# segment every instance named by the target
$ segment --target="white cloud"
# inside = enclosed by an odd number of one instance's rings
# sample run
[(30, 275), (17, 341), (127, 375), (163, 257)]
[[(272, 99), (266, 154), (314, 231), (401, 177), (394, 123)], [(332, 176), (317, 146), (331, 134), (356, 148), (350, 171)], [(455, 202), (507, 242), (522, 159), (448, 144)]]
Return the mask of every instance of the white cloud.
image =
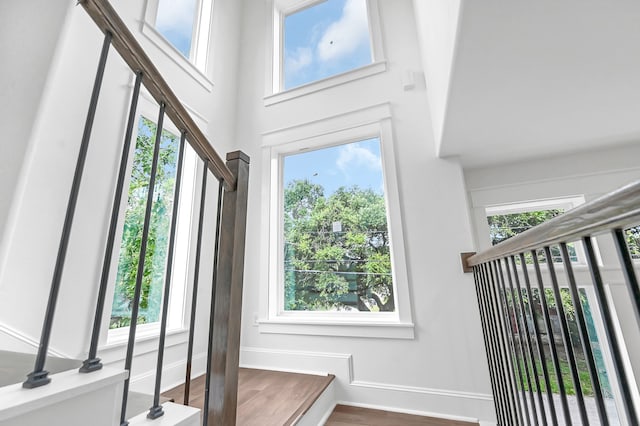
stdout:
[(194, 25), (196, 0), (161, 0), (158, 7), (158, 11), (156, 19), (156, 28), (164, 30), (174, 31), (180, 33), (190, 36)]
[(336, 165), (343, 173), (347, 174), (352, 169), (356, 167), (364, 167), (371, 170), (381, 170), (381, 161), (380, 157), (376, 155), (368, 149), (356, 144), (350, 144), (341, 147), (338, 158), (336, 161)]
[(299, 47), (293, 52), (286, 52), (285, 65), (286, 69), (285, 71), (286, 75), (290, 75), (297, 72), (311, 64), (313, 59), (313, 54), (311, 49), (306, 47)]
[(321, 61), (327, 61), (339, 59), (352, 53), (363, 43), (367, 41), (369, 35), (366, 4), (366, 0), (347, 0), (340, 18), (329, 26), (321, 37), (317, 49), (318, 56)]

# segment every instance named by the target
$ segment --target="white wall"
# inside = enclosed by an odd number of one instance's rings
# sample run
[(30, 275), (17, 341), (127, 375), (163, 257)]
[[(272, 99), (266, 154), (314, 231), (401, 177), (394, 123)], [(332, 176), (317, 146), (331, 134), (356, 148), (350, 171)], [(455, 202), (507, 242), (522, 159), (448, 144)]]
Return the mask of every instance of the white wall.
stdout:
[[(3, 137), (0, 143), (0, 242), (7, 230), (10, 210), (18, 182), (18, 178), (27, 149), (41, 99), (47, 80), (49, 67), (54, 56), (56, 46), (64, 25), (66, 16), (71, 4), (68, 0), (42, 0), (25, 2), (3, 2), (0, 6), (0, 56), (3, 64), (0, 68), (0, 125), (3, 130)], [(0, 259), (5, 248), (3, 244), (0, 244)]]
[[(37, 341), (39, 337), (64, 215), (103, 36), (82, 8), (67, 0), (70, 9), (69, 18), (61, 30), (63, 12), (44, 13), (41, 7), (2, 3), (2, 20), (21, 22), (22, 15), (38, 19), (52, 18), (51, 25), (23, 25), (30, 35), (20, 52), (9, 52), (21, 66), (28, 64), (32, 56), (54, 57), (50, 64), (43, 59), (36, 69), (38, 78), (48, 81), (41, 99), (36, 97), (37, 87), (31, 87), (30, 72), (10, 72), (18, 87), (28, 87), (27, 95), (34, 98), (16, 108), (23, 148), (9, 159), (15, 163), (9, 171), (17, 193), (11, 207), (11, 233), (4, 237), (0, 273), (0, 330), (18, 331), (23, 342)], [(68, 251), (50, 345), (57, 353), (83, 359), (87, 352), (108, 223), (133, 79), (113, 48), (110, 53), (94, 126)], [(234, 0), (215, 0), (209, 66), (204, 74), (196, 72), (162, 45), (155, 43), (142, 32), (146, 1), (117, 0), (112, 3), (131, 30), (213, 143), (222, 156), (233, 148), (235, 135), (235, 98), (240, 26), (241, 3)], [(187, 335), (183, 332), (168, 336), (165, 362), (170, 373), (164, 382), (166, 387), (180, 380), (185, 360)], [(202, 275), (200, 281), (199, 312), (207, 312), (212, 270), (211, 266), (214, 219), (205, 224)], [(155, 339), (139, 343), (133, 368), (133, 378), (142, 389), (151, 383), (149, 374), (155, 367)], [(196, 326), (195, 373), (203, 369), (207, 327), (206, 320), (203, 316)], [(121, 366), (125, 348), (120, 344), (109, 346), (99, 353), (106, 363)], [(215, 200), (217, 185), (212, 178), (209, 182), (208, 207), (209, 217), (215, 219)], [(7, 333), (0, 333), (0, 348), (6, 343)], [(21, 121), (37, 123), (32, 131)], [(23, 33), (15, 28), (9, 39)], [(2, 109), (3, 118), (14, 117)], [(35, 43), (41, 36), (46, 41), (42, 44)], [(109, 324), (104, 322), (104, 334)]]
[(425, 75), (428, 89), (427, 94), (430, 106), (437, 152), (440, 152), (446, 116), (450, 82), (451, 82), (455, 57), (456, 41), (460, 19), (461, 9), (461, 0), (414, 0), (415, 17)]
[[(421, 72), (412, 2), (404, 0), (391, 2), (379, 1), (385, 52), (388, 62), (386, 72), (286, 101), (266, 106), (263, 100), (268, 63), (265, 46), (270, 33), (270, 2), (252, 1), (245, 11), (239, 94), (237, 134), (239, 146), (252, 157), (251, 162), (241, 357), (243, 364), (308, 371), (327, 371), (338, 376), (338, 400), (470, 418), (493, 418), (488, 377), (472, 279), (461, 271), (459, 253), (473, 248), (467, 212), (462, 170), (456, 161), (436, 158), (431, 116), (423, 84), (418, 84), (414, 90), (403, 90), (403, 77), (407, 71)], [(268, 206), (262, 204), (261, 193), (263, 189), (262, 134), (382, 103), (391, 104), (400, 197), (413, 317), (416, 337), (410, 340), (271, 334), (262, 333), (254, 324), (254, 317), (264, 310), (267, 279), (266, 271), (256, 267), (264, 258), (261, 228)]]

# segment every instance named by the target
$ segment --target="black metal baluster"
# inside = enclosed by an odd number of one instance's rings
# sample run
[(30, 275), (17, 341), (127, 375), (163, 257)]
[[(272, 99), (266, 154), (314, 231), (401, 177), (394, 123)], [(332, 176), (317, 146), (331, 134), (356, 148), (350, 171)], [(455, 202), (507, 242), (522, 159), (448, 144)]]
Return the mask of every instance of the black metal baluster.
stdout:
[(640, 324), (640, 286), (634, 269), (634, 265), (627, 246), (623, 229), (615, 229), (613, 232), (613, 236), (616, 243), (616, 247), (631, 299), (634, 304), (637, 324)]
[(216, 294), (219, 256), (219, 248), (221, 225), (221, 219), (224, 182), (221, 180), (219, 184), (216, 223), (216, 228), (213, 259), (213, 271), (211, 295), (210, 306), (210, 314), (208, 344), (206, 368), (203, 413), (203, 426), (208, 426), (209, 410), (209, 398), (211, 382), (211, 375), (212, 365), (211, 365), (213, 345), (213, 336), (215, 313)]
[(488, 326), (485, 314), (485, 306), (483, 306), (482, 296), (480, 292), (480, 284), (478, 266), (473, 266), (473, 278), (476, 289), (476, 296), (478, 300), (478, 311), (480, 314), (480, 320), (482, 331), (482, 337), (484, 340), (484, 346), (487, 357), (487, 362), (489, 369), (489, 377), (491, 380), (491, 391), (496, 411), (496, 416), (498, 416), (499, 409), (497, 404), (498, 398), (498, 394), (497, 394), (493, 360), (489, 350), (489, 341), (487, 337), (487, 330)]
[(502, 336), (501, 331), (498, 327), (502, 313), (499, 306), (496, 302), (498, 296), (494, 296), (495, 287), (494, 284), (494, 277), (491, 268), (492, 264), (488, 262), (485, 265), (487, 276), (487, 294), (492, 312), (494, 324), (494, 329), (496, 348), (498, 355), (498, 371), (501, 382), (502, 390), (502, 403), (505, 414), (505, 418), (509, 420), (507, 424), (511, 423), (513, 416), (510, 406), (510, 397), (509, 387), (507, 383), (510, 371), (509, 366), (509, 360), (506, 349), (505, 343), (501, 340)]
[(533, 259), (537, 279), (541, 305), (549, 342), (550, 351), (552, 356), (552, 361), (556, 377), (563, 410), (565, 423), (569, 425), (572, 423), (571, 416), (566, 393), (563, 376), (560, 367), (560, 363), (554, 336), (544, 285), (542, 280), (542, 276), (538, 259), (538, 253), (534, 250), (531, 251)]
[[(523, 402), (518, 394), (518, 380), (516, 371), (520, 371), (520, 366), (515, 365), (518, 358), (516, 354), (515, 339), (511, 325), (511, 319), (509, 313), (509, 309), (506, 294), (506, 287), (504, 277), (504, 271), (502, 267), (502, 260), (499, 259), (494, 262), (499, 273), (497, 284), (498, 284), (500, 293), (502, 295), (501, 300), (502, 314), (505, 319), (505, 327), (509, 329), (507, 336), (510, 366), (510, 370), (509, 382), (513, 401), (520, 423), (525, 424), (524, 412), (526, 409), (526, 400), (524, 400), (524, 410), (523, 407)], [(527, 416), (526, 423), (529, 424), (528, 410), (526, 416)]]
[(575, 311), (575, 315), (578, 322), (578, 329), (583, 351), (587, 365), (595, 397), (596, 403), (601, 425), (608, 426), (609, 424), (597, 369), (592, 349), (590, 343), (587, 326), (581, 301), (571, 263), (566, 243), (561, 243), (560, 247), (567, 277), (571, 296)]
[(559, 286), (553, 263), (553, 259), (549, 247), (545, 246), (544, 248), (546, 260), (548, 265), (553, 289), (563, 342), (568, 359), (578, 406), (583, 425), (589, 425), (588, 415), (587, 414), (580, 382), (579, 377), (575, 354), (573, 349), (567, 322), (566, 314), (563, 305)]
[[(584, 237), (583, 241), (586, 251), (589, 268), (594, 286), (600, 312), (603, 322), (609, 348), (612, 355), (615, 373), (620, 385), (624, 402), (623, 407), (627, 416), (630, 425), (636, 425), (640, 424), (636, 411), (632, 392), (627, 373), (625, 369), (620, 347), (614, 325), (613, 315), (610, 310), (602, 278), (599, 269), (591, 237)], [(621, 241), (624, 243), (624, 235)]]
[[(515, 260), (515, 256), (510, 256), (514, 275), (515, 288), (517, 296), (514, 302), (514, 311), (519, 307), (519, 317), (522, 327), (519, 331), (520, 341), (521, 345), (525, 344), (531, 364), (532, 373), (536, 388), (541, 416), (542, 424), (546, 426), (547, 422), (541, 391), (536, 360), (530, 335), (530, 331), (527, 319), (525, 307), (522, 295), (522, 290)], [(535, 404), (533, 396), (534, 392), (531, 385), (531, 379), (528, 368), (525, 361), (525, 367), (527, 371), (527, 378), (529, 382), (531, 403), (535, 424), (538, 424), (538, 418)], [(516, 299), (519, 305), (516, 308)], [(512, 286), (511, 279), (508, 283)], [(507, 264), (507, 272), (509, 268)]]
[[(508, 338), (507, 327), (511, 328), (509, 316), (505, 308), (506, 302), (504, 291), (504, 282), (502, 274), (501, 260), (495, 260), (491, 262), (493, 274), (495, 278), (492, 280), (494, 293), (494, 302), (496, 303), (499, 334), (502, 343), (503, 353), (505, 361), (505, 371), (511, 373), (507, 375), (511, 400), (518, 417), (520, 423), (525, 424), (524, 417), (525, 415), (522, 409), (522, 402), (517, 392), (516, 365), (518, 363), (513, 340)], [(526, 412), (526, 401), (523, 408)], [(527, 424), (528, 422), (528, 412), (527, 415)], [(502, 285), (500, 279), (500, 278), (502, 278)]]
[[(539, 357), (541, 362), (541, 366), (545, 383), (548, 404), (552, 422), (553, 425), (558, 425), (557, 415), (555, 411), (555, 406), (552, 393), (549, 374), (547, 367), (546, 360), (541, 334), (533, 306), (533, 294), (532, 290), (524, 253), (520, 253), (520, 257), (525, 283), (526, 292), (530, 302), (530, 312), (533, 323)], [(543, 407), (541, 396), (540, 398), (540, 403)], [(544, 292), (539, 296), (544, 297)], [(543, 415), (546, 420), (546, 413)], [(538, 380), (538, 389), (540, 389), (539, 384)], [(554, 336), (552, 332), (550, 336)]]
[[(516, 323), (511, 324), (511, 314), (506, 294), (507, 290), (501, 260), (497, 260), (499, 267), (503, 299), (503, 308), (505, 311), (505, 317), (508, 321), (508, 326), (512, 344), (513, 358), (516, 365), (521, 387), (522, 399), (522, 404), (524, 408), (524, 414), (527, 424), (531, 426), (531, 418), (526, 397), (527, 393), (524, 380), (523, 367), (526, 373), (527, 385), (531, 391), (531, 381), (527, 365), (527, 360), (525, 356), (520, 329), (518, 322), (518, 315), (514, 298), (513, 284), (509, 267), (508, 259), (505, 257), (505, 265), (507, 269), (507, 276), (509, 281), (510, 291), (513, 302), (513, 318)], [(531, 405), (534, 412), (534, 421), (537, 425), (537, 417), (534, 404)], [(521, 342), (516, 343), (516, 337), (513, 328), (515, 327)], [(516, 350), (516, 344), (519, 350), (522, 361), (522, 366)]]
[(142, 73), (137, 72), (134, 85), (121, 157), (109, 227), (97, 300), (94, 321), (88, 357), (78, 371), (83, 372), (90, 372), (98, 370), (102, 368), (102, 364), (97, 356), (97, 351), (107, 288), (109, 280), (109, 274), (113, 252), (115, 236), (118, 225), (118, 219), (127, 167), (134, 126), (136, 122), (136, 113), (142, 77)]
[(165, 283), (163, 293), (163, 300), (161, 322), (156, 370), (153, 404), (146, 416), (150, 419), (156, 419), (164, 414), (163, 408), (160, 404), (160, 392), (167, 322), (171, 287), (172, 269), (174, 257), (175, 241), (181, 184), (184, 159), (184, 152), (186, 137), (184, 130), (181, 135), (177, 160), (177, 168), (175, 182), (171, 223), (170, 229), (168, 251), (166, 259), (167, 263), (165, 274)]
[(208, 159), (204, 159), (202, 179), (200, 205), (198, 227), (196, 248), (194, 274), (194, 279), (192, 295), (191, 310), (187, 356), (185, 378), (184, 398), (183, 405), (189, 405), (192, 360), (194, 341), (194, 337), (198, 291), (200, 268), (200, 264), (202, 240), (202, 236), (204, 224), (204, 217), (206, 206), (206, 195), (208, 171)]
[(504, 400), (506, 395), (504, 384), (504, 370), (500, 356), (500, 350), (498, 347), (498, 338), (496, 326), (496, 319), (489, 292), (489, 281), (487, 273), (487, 266), (484, 262), (480, 267), (482, 282), (481, 291), (486, 311), (488, 330), (488, 337), (494, 362), (494, 370), (496, 390), (498, 397), (496, 403), (500, 410), (500, 418), (502, 418), (502, 424), (509, 424), (510, 419), (507, 416), (507, 412)]
[(70, 194), (67, 206), (62, 233), (57, 256), (45, 314), (39, 346), (33, 371), (27, 375), (27, 379), (23, 384), (23, 388), (34, 388), (47, 384), (51, 380), (48, 376), (48, 372), (44, 370), (59, 290), (74, 216), (91, 133), (108, 54), (111, 43), (112, 34), (106, 31), (94, 84), (75, 170)]
[[(137, 324), (140, 299), (145, 263), (151, 216), (159, 154), (164, 118), (165, 104), (161, 102), (160, 106), (154, 148), (146, 205), (141, 243), (139, 259), (137, 271), (133, 302), (131, 314), (131, 320), (124, 368), (131, 373), (131, 369)], [(130, 378), (130, 373), (124, 383), (123, 397), (121, 411), (120, 422), (121, 426), (129, 425), (125, 418)]]

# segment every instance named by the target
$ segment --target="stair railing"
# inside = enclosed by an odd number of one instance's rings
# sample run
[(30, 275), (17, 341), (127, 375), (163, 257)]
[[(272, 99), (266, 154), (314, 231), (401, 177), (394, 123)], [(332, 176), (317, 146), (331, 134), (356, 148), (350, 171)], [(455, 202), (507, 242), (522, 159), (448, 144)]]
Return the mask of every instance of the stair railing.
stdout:
[[(204, 162), (196, 254), (196, 268), (187, 359), (186, 384), (190, 381), (196, 303), (207, 179), (210, 173), (219, 181), (218, 204), (213, 262), (214, 266), (210, 312), (205, 396), (206, 396), (203, 424), (235, 424), (237, 395), (241, 313), (248, 185), (249, 157), (239, 151), (227, 153), (226, 162), (221, 159), (130, 31), (107, 0), (80, 0), (79, 2), (98, 27), (105, 35), (69, 198), (34, 369), (23, 384), (24, 388), (34, 388), (45, 385), (51, 380), (44, 368), (76, 205), (108, 54), (112, 46), (123, 59), (135, 75), (135, 79), (107, 236), (88, 356), (79, 370), (84, 374), (102, 369), (102, 364), (97, 353), (116, 232), (132, 137), (141, 85), (145, 87), (160, 107), (159, 112), (145, 213), (125, 364), (125, 369), (131, 370), (151, 212), (164, 116), (168, 117), (181, 131), (168, 250), (168, 265), (166, 269), (153, 404), (147, 416), (150, 420), (158, 418), (164, 414), (160, 401), (160, 394), (169, 297), (171, 286), (171, 268), (175, 244), (176, 225), (183, 165), (185, 143), (189, 144)], [(125, 381), (120, 421), (121, 425), (128, 425), (125, 416), (129, 383), (128, 377)], [(185, 395), (185, 405), (189, 403), (188, 386)], [(213, 375), (224, 380), (210, 381)]]
[[(618, 416), (630, 425), (640, 425), (637, 402), (633, 398), (637, 391), (630, 381), (631, 373), (625, 362), (624, 349), (618, 338), (614, 316), (607, 295), (594, 244), (594, 235), (610, 233), (615, 241), (619, 263), (635, 313), (636, 325), (640, 324), (640, 289), (624, 230), (640, 223), (640, 180), (576, 208), (468, 258), (467, 265), (472, 266), (497, 419), (500, 425), (557, 425), (562, 417), (567, 424), (613, 424), (612, 413), (607, 409), (597, 364), (590, 342), (586, 317), (569, 253), (568, 243), (581, 241), (586, 253), (586, 261), (604, 330), (622, 406), (617, 407)], [(568, 286), (582, 350), (593, 389), (596, 415), (590, 414), (581, 389), (578, 362), (570, 334), (568, 319), (563, 306), (557, 271), (552, 255), (552, 249), (561, 253), (565, 279)], [(562, 356), (567, 359), (575, 394), (575, 404), (570, 404), (567, 397), (569, 383), (564, 382), (560, 367)], [(555, 342), (550, 312), (554, 309), (557, 314), (564, 352), (559, 352)], [(551, 374), (557, 379), (558, 399), (552, 396)], [(545, 288), (552, 292), (555, 306), (551, 306), (545, 295)], [(539, 313), (532, 307), (535, 293), (540, 301)], [(549, 355), (543, 348), (543, 333), (549, 340)], [(533, 275), (528, 269), (533, 266)]]

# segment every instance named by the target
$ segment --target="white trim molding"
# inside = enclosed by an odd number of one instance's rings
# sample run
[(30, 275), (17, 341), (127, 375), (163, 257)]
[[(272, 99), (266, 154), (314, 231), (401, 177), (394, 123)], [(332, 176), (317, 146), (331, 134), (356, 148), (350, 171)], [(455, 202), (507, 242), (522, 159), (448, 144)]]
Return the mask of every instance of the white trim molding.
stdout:
[[(32, 353), (36, 352), (39, 346), (39, 340), (25, 334), (20, 331), (6, 325), (7, 324), (0, 323), (0, 348), (5, 349), (10, 348), (9, 350), (16, 352), (27, 351)], [(61, 358), (70, 359), (74, 358), (49, 346), (47, 353), (50, 356)], [(11, 341), (15, 343), (8, 343)]]
[(293, 318), (290, 320), (281, 319), (269, 320), (259, 320), (258, 323), (260, 333), (275, 334), (322, 335), (353, 337), (399, 339), (414, 339), (414, 323), (367, 321), (338, 321), (334, 320), (330, 322), (321, 320), (312, 321)]
[(312, 82), (286, 90), (266, 96), (264, 99), (264, 105), (269, 106), (308, 95), (314, 93), (326, 90), (338, 86), (385, 72), (387, 69), (386, 61), (378, 61), (367, 65)]

